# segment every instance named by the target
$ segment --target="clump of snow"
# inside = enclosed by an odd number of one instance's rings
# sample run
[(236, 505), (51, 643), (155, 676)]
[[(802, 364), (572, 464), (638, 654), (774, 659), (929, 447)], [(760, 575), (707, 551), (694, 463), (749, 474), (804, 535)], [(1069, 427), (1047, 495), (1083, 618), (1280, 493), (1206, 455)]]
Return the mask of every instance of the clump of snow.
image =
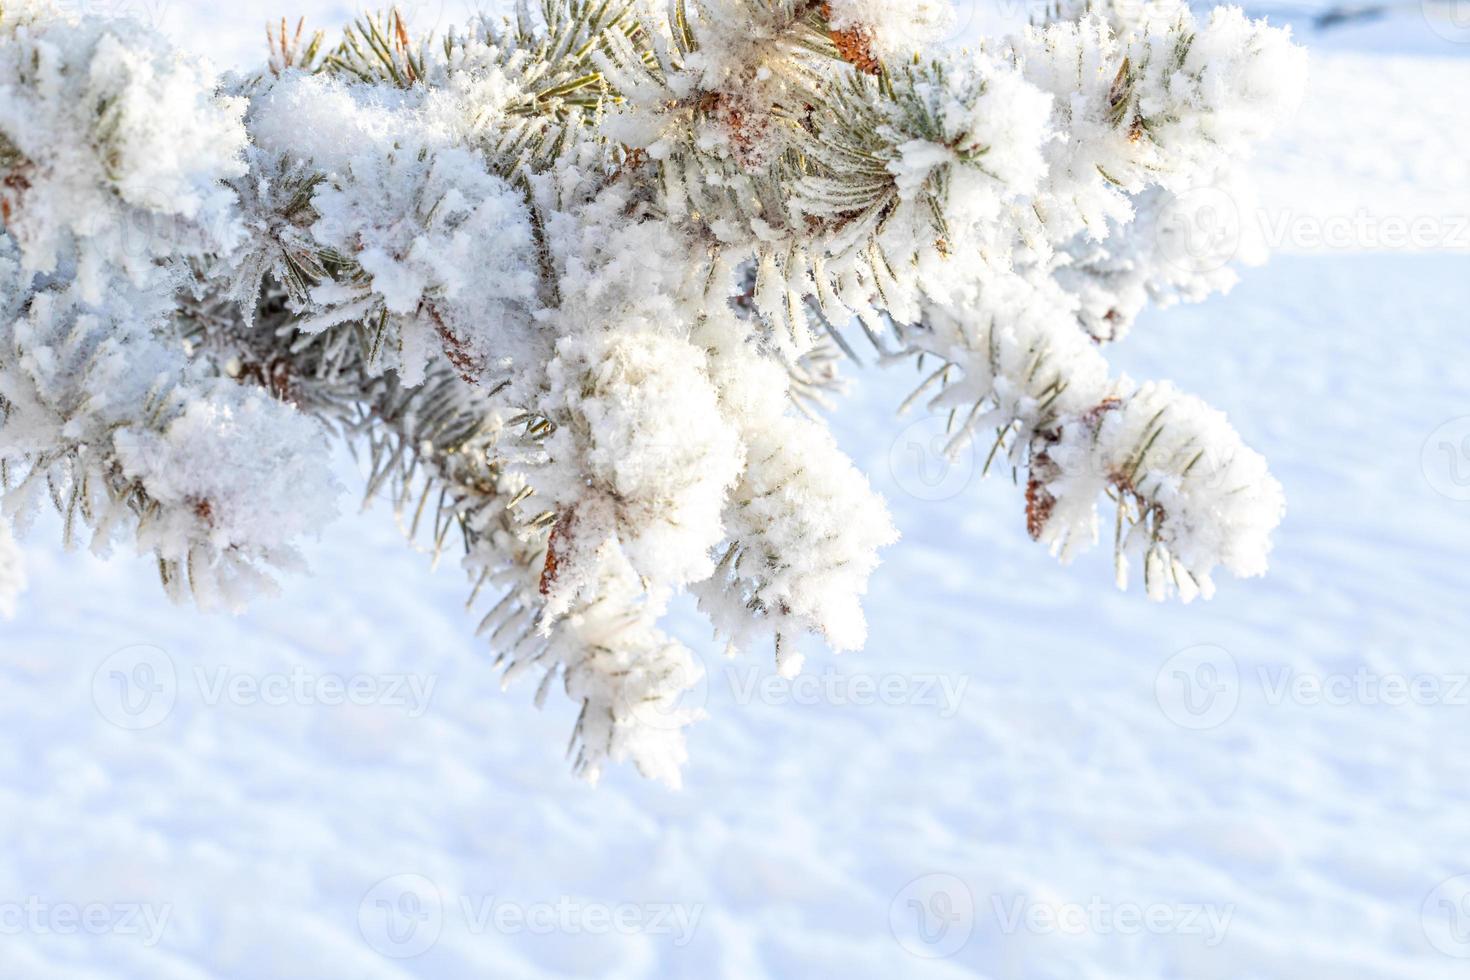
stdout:
[[(836, 651), (861, 649), (868, 633), (860, 603), (880, 550), (898, 539), (883, 503), (822, 427), (804, 419), (786, 418), (782, 424), (750, 432), (747, 465), (725, 519), (731, 544), (715, 578), (696, 589), (703, 611), (738, 648), (750, 645), (758, 638), (796, 637), (808, 632), (818, 633)], [(758, 619), (748, 615), (751, 608), (760, 612)]]
[(1265, 573), (1273, 531), (1282, 518), (1285, 506), (1282, 486), (1268, 473), (1264, 458), (1244, 445), (1223, 414), (1166, 383), (1147, 383), (1130, 392), (1126, 383), (1118, 395), (1062, 430), (1058, 441), (1045, 449), (1036, 489), (1045, 501), (1046, 516), (1039, 522), (1038, 537), (1068, 558), (1097, 535), (1095, 503), (1101, 493), (1112, 491), (1120, 508), (1137, 510), (1118, 554), (1120, 585), (1125, 583), (1130, 559), (1141, 564), (1150, 598), (1161, 599), (1177, 591), (1185, 601), (1214, 594), (1213, 572), (1220, 565), (1241, 578)]
[[(482, 155), (453, 144), (419, 99), (402, 95), (385, 99), (373, 87), (291, 72), (252, 95), (247, 125), (262, 161), (290, 162), (297, 175), (319, 181), (310, 200), (317, 219), (305, 232), (311, 247), (345, 259), (350, 267), (314, 288), (311, 300), (329, 313), (313, 321), (316, 329), (354, 318), (392, 330), (380, 343), (372, 368), (396, 371), (404, 384), (416, 386), (441, 350), (468, 379), (480, 380), (507, 348), (498, 338), (524, 328), (534, 308), (538, 289), (531, 225), (523, 195), (489, 170)], [(253, 227), (269, 226), (269, 215), (251, 215)]]
[[(261, 567), (297, 565), (293, 541), (316, 531), (334, 515), (338, 487), (330, 471), (321, 425), (281, 402), (207, 373), (187, 359), (181, 342), (168, 340), (168, 297), (137, 291), (124, 282), (113, 282), (101, 305), (88, 304), (79, 285), (17, 290), (26, 302), (23, 314), (0, 323), (0, 400), (6, 409), (0, 429), (0, 458), (29, 460), (3, 498), (4, 514), (29, 521), (48, 490), (94, 526), (92, 550), (105, 554), (116, 535), (130, 528), (138, 549), (187, 568), (194, 597), (205, 606), (221, 603), (237, 608), (267, 582)], [(27, 279), (10, 260), (7, 288)]]
[(743, 452), (733, 425), (720, 414), (717, 393), (704, 374), (704, 353), (690, 344), (652, 333), (614, 332), (561, 341), (551, 371), (552, 397), (547, 404), (566, 412), (568, 420), (546, 448), (551, 457), (581, 459), (572, 507), (584, 508), (588, 494), (604, 498), (615, 516), (617, 537), (633, 568), (647, 580), (679, 586), (709, 577), (714, 567), (709, 555), (722, 537), (721, 515), (728, 491), (742, 466)]
[[(326, 466), (326, 446), (319, 424), (261, 393), (221, 380), (184, 405), (181, 412), (162, 429), (120, 429), (113, 437), (125, 476), (138, 481), (150, 497), (164, 509), (138, 536), (138, 546), (168, 559), (194, 561), (196, 593), (206, 577), (198, 563), (198, 548), (222, 557), (209, 569), (221, 575), (238, 575), (230, 556), (248, 554), (285, 567), (294, 564), (294, 542), (313, 534), (336, 516), (336, 485)], [(200, 601), (209, 604), (217, 592), (229, 605), (239, 606), (251, 591), (224, 580)]]
[(995, 219), (1000, 201), (1034, 193), (1046, 173), (1042, 146), (1049, 137), (1052, 96), (1030, 84), (1006, 66), (972, 54), (949, 54), (920, 68), (904, 68), (907, 83), (891, 112), (891, 137), (900, 157), (889, 164), (904, 200), (912, 200), (923, 187), (943, 188), (947, 214), (960, 223)]
[(58, 16), (58, 10), (53, 0), (8, 0), (0, 9), (0, 31), (12, 33), (19, 27), (47, 18), (53, 19)]
[(466, 567), (494, 604), (482, 623), (509, 681), (532, 672), (580, 702), (575, 764), (590, 777), (620, 758), (673, 782), (683, 759), (691, 658), (660, 626), (676, 594), (690, 590), (731, 647), (770, 644), (781, 675), (799, 671), (801, 633), (850, 651), (867, 638), (861, 599), (893, 530), (885, 505), (810, 408), (842, 383), (825, 352), (861, 331), (884, 362), (917, 358), (924, 370), (908, 402), (951, 418), (948, 453), (988, 446), (987, 464), (1026, 474), (1026, 527), (1065, 558), (1098, 536), (1097, 499), (1118, 500), (1118, 562), (1141, 561), (1149, 595), (1209, 593), (1215, 568), (1257, 575), (1281, 512), (1280, 489), (1220, 415), (1172, 388), (1113, 376), (1101, 344), (1122, 337), (1146, 303), (1199, 298), (1231, 282), (1228, 270), (1180, 267), (1174, 214), (1191, 193), (1228, 186), (1251, 145), (1288, 115), (1303, 73), (1289, 36), (1230, 9), (1198, 21), (1180, 0), (1163, 0), (1144, 15), (1108, 6), (1056, 9), (1051, 21), (965, 54), (931, 48), (955, 12), (939, 0), (834, 0), (829, 4), (696, 0), (683, 5), (522, 6), (513, 24), (485, 18), (432, 44), (392, 17), (364, 23), (328, 58), (278, 51), (264, 71), (216, 82), (141, 26), (27, 17), (0, 36), (0, 204), (4, 205), (0, 342), (0, 453), (21, 475), (3, 505), (26, 520), (44, 495), (92, 529), (96, 549), (125, 534), (158, 558), (172, 592), (237, 606), (331, 513), (324, 432), (368, 444), (375, 493), (389, 487), (411, 530), (432, 526), (434, 555), (462, 543)]
[(642, 774), (678, 789), (687, 755), (684, 729), (704, 716), (702, 710), (684, 705), (681, 699), (702, 680), (702, 670), (690, 651), (655, 626), (664, 608), (647, 604), (637, 575), (615, 554), (600, 564), (597, 588), (588, 590), (589, 600), (566, 618), (551, 642), (548, 651), (562, 662), (567, 695), (583, 705), (576, 732), (576, 769), (595, 783), (607, 763), (633, 762)]
[(0, 162), (9, 173), (0, 190), (6, 228), (18, 243), (28, 271), (53, 274), (61, 262), (74, 262), (87, 300), (100, 301), (108, 268), (123, 269), (136, 285), (147, 286), (162, 260), (230, 250), (241, 238), (233, 195), (223, 181), (244, 174), (243, 102), (215, 95), (212, 73), (198, 61), (180, 55), (153, 32), (132, 21), (89, 18), (78, 23), (46, 18), (21, 26), (0, 48)]
[(523, 198), (499, 177), (486, 172), (483, 162), (464, 150), (392, 150), (386, 156), (358, 155), (314, 195), (312, 203), (320, 217), (310, 230), (320, 244), (354, 260), (368, 282), (345, 290), (338, 282), (324, 285), (314, 298), (323, 303), (351, 303), (366, 292), (399, 324), (399, 350), (379, 360), (380, 367), (396, 369), (405, 385), (418, 385), (435, 351), (443, 349), (466, 376), (479, 379), (502, 348), (496, 335), (528, 320), (536, 294), (532, 234)]
[(1028, 29), (1011, 43), (1012, 56), (1028, 81), (1055, 96), (1055, 139), (1048, 145), (1051, 186), (1039, 203), (1049, 224), (1065, 235), (1084, 230), (1099, 238), (1108, 219), (1125, 220), (1132, 215), (1127, 196), (1156, 184), (1177, 191), (1211, 181), (1217, 171), (1283, 122), (1299, 103), (1305, 84), (1306, 56), (1285, 31), (1248, 18), (1237, 8), (1217, 8), (1202, 25), (1192, 26), (1187, 8), (1179, 3), (1176, 16), (1114, 26), (1098, 11)]
[(944, 38), (953, 28), (957, 20), (957, 14), (952, 0), (829, 0), (829, 24), (835, 31), (854, 31), (861, 35), (881, 58), (900, 58)]

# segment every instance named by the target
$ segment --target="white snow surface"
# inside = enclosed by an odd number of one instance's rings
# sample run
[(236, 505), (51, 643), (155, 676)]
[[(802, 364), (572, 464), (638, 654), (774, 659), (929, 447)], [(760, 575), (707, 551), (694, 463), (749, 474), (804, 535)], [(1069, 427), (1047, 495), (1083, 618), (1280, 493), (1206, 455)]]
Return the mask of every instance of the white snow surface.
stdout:
[[(1231, 295), (1148, 315), (1115, 355), (1134, 377), (1167, 377), (1223, 408), (1284, 484), (1290, 508), (1265, 579), (1224, 582), (1212, 602), (1166, 607), (1114, 590), (1107, 548), (1062, 569), (1031, 541), (1008, 473), (978, 481), (984, 448), (947, 467), (936, 457), (942, 422), (892, 416), (911, 378), (868, 369), (837, 419), (841, 442), (887, 498), (903, 536), (872, 580), (867, 650), (837, 658), (813, 651), (801, 681), (781, 681), (766, 650), (727, 662), (686, 603), (681, 639), (702, 655), (708, 680), (685, 707), (702, 708), (681, 793), (613, 768), (595, 790), (572, 777), (554, 747), (573, 720), (558, 698), (536, 713), (524, 684), (505, 692), (464, 608), (463, 576), (405, 547), (384, 505), (337, 521), (308, 556), (314, 575), (287, 577), (285, 594), (233, 619), (169, 606), (147, 561), (58, 553), (54, 526), (27, 535), (28, 586), (0, 637), (0, 978), (733, 978), (1449, 979), (1470, 974), (1470, 601), (1470, 407), (1464, 380), (1470, 357), (1470, 130), (1464, 119), (1470, 51), (1423, 28), (1401, 55), (1364, 42), (1366, 27), (1314, 47), (1310, 96), (1279, 146), (1263, 152), (1261, 222), (1287, 231), (1269, 265), (1247, 270)], [(261, 3), (151, 5), (176, 39), (232, 63), (259, 50)], [(1416, 220), (1429, 231), (1419, 242), (1386, 241), (1394, 226)], [(330, 27), (351, 9), (316, 2), (312, 20)], [(455, 5), (422, 0), (431, 20)]]

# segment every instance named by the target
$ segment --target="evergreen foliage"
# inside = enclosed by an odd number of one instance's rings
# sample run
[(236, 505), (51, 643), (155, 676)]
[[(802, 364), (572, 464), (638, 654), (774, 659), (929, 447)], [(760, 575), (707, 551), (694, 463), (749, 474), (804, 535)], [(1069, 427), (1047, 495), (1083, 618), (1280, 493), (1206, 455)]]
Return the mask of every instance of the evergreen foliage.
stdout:
[[(390, 497), (410, 536), (464, 563), (485, 634), (508, 681), (527, 674), (582, 706), (571, 748), (575, 769), (594, 780), (608, 761), (633, 761), (645, 774), (676, 783), (685, 756), (680, 695), (697, 680), (696, 658), (658, 627), (671, 596), (690, 590), (730, 648), (773, 647), (782, 672), (800, 670), (794, 639), (815, 633), (836, 651), (864, 645), (861, 600), (881, 549), (896, 538), (884, 506), (820, 421), (840, 383), (836, 358), (915, 363), (920, 381), (906, 406), (949, 414), (952, 452), (976, 443), (1024, 484), (1027, 528), (1065, 560), (1099, 538), (1099, 501), (1108, 501), (1121, 583), (1136, 565), (1151, 597), (1209, 595), (1217, 569), (1260, 575), (1283, 507), (1281, 489), (1220, 414), (1170, 385), (1112, 376), (1103, 353), (1149, 304), (1199, 298), (1233, 282), (1230, 271), (1177, 262), (1180, 203), (1237, 181), (1236, 164), (1293, 108), (1305, 64), (1286, 34), (1224, 7), (1199, 20), (1178, 0), (1134, 6), (1065, 5), (1022, 33), (959, 50), (940, 46), (949, 6), (936, 0), (522, 0), (514, 17), (422, 37), (394, 11), (353, 23), (335, 45), (281, 22), (261, 71), (218, 79), (141, 25), (65, 16), (34, 0), (5, 1), (0, 18), (0, 510), (22, 532), (43, 500), (61, 512), (68, 544), (87, 530), (98, 553), (122, 541), (155, 556), (171, 595), (236, 608), (298, 562), (295, 543), (331, 518), (337, 504), (329, 441), (342, 440), (369, 463), (368, 499)], [(0, 520), (0, 611), (23, 579)]]

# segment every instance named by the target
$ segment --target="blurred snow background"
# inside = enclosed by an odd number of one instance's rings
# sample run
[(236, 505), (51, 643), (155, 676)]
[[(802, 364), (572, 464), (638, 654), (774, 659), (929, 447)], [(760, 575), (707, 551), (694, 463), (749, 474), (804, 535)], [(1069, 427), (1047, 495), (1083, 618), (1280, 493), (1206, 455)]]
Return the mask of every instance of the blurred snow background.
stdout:
[[(1314, 52), (1312, 92), (1295, 125), (1261, 163), (1261, 207), (1233, 217), (1240, 233), (1261, 232), (1277, 253), (1227, 297), (1149, 317), (1116, 356), (1135, 377), (1168, 377), (1223, 408), (1287, 486), (1291, 508), (1267, 580), (1225, 583), (1213, 603), (1162, 607), (1113, 590), (1107, 549), (1063, 570), (1025, 538), (1021, 498), (1003, 476), (979, 482), (979, 459), (939, 460), (936, 420), (892, 418), (909, 377), (867, 372), (838, 419), (845, 445), (887, 496), (905, 536), (874, 580), (869, 650), (841, 660), (815, 655), (802, 682), (777, 681), (765, 659), (726, 663), (689, 616), (685, 638), (707, 654), (709, 720), (693, 729), (686, 791), (673, 794), (616, 770), (595, 790), (573, 781), (559, 752), (573, 712), (555, 699), (538, 713), (525, 686), (505, 694), (465, 611), (462, 575), (406, 548), (383, 507), (334, 524), (311, 556), (314, 573), (238, 620), (169, 607), (147, 562), (59, 554), (42, 533), (28, 546), (32, 581), (17, 618), (0, 629), (0, 977), (35, 978), (989, 977), (1138, 979), (1452, 978), (1470, 975), (1470, 683), (1470, 124), (1470, 7), (1432, 1), (1352, 9), (1349, 22), (1318, 31), (1326, 5), (1284, 3), (1257, 9), (1293, 23)], [(139, 14), (227, 67), (258, 59), (275, 2), (71, 0), (78, 8)], [(961, 19), (970, 34), (1025, 19), (1025, 0), (974, 0)], [(406, 5), (419, 25), (448, 24), (493, 4), (416, 0)], [(290, 6), (328, 30), (354, 14), (354, 5), (315, 0)]]

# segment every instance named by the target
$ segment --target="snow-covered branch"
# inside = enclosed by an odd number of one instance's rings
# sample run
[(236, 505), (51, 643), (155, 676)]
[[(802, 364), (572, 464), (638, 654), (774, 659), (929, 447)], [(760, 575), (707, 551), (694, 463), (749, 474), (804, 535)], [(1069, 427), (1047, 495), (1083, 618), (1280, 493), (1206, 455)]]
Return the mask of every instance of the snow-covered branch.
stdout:
[(220, 79), (136, 23), (66, 16), (34, 0), (4, 2), (0, 27), (0, 613), (24, 581), (6, 524), (25, 530), (43, 499), (60, 511), (68, 543), (82, 526), (99, 553), (121, 538), (156, 557), (172, 595), (237, 607), (336, 512), (328, 440), (341, 439), (370, 462), (369, 496), (390, 496), (408, 530), (437, 556), (459, 551), (506, 682), (528, 674), (582, 706), (571, 748), (576, 769), (594, 780), (607, 762), (632, 761), (647, 775), (677, 783), (684, 758), (682, 692), (698, 681), (697, 659), (659, 627), (671, 597), (690, 591), (732, 650), (767, 645), (785, 674), (801, 669), (796, 639), (813, 633), (836, 651), (864, 645), (863, 593), (893, 530), (884, 505), (811, 409), (836, 382), (829, 351), (871, 343), (886, 361), (919, 358), (924, 380), (909, 402), (952, 414), (952, 451), (978, 440), (1025, 477), (1025, 524), (1064, 559), (1100, 536), (1099, 500), (1110, 501), (1120, 576), (1137, 563), (1150, 596), (1210, 594), (1216, 569), (1260, 575), (1283, 507), (1280, 488), (1218, 412), (1167, 385), (1113, 376), (1100, 345), (1121, 339), (1146, 304), (1198, 299), (1233, 282), (1229, 270), (1180, 267), (1168, 219), (1186, 195), (1239, 182), (1237, 163), (1291, 111), (1304, 61), (1286, 34), (1224, 8), (1199, 21), (1176, 0), (1133, 7), (1063, 5), (1052, 20), (965, 51), (934, 46), (953, 14), (943, 0), (545, 0), (431, 39), (392, 13), (354, 23), (339, 44), (280, 30), (260, 71)]

